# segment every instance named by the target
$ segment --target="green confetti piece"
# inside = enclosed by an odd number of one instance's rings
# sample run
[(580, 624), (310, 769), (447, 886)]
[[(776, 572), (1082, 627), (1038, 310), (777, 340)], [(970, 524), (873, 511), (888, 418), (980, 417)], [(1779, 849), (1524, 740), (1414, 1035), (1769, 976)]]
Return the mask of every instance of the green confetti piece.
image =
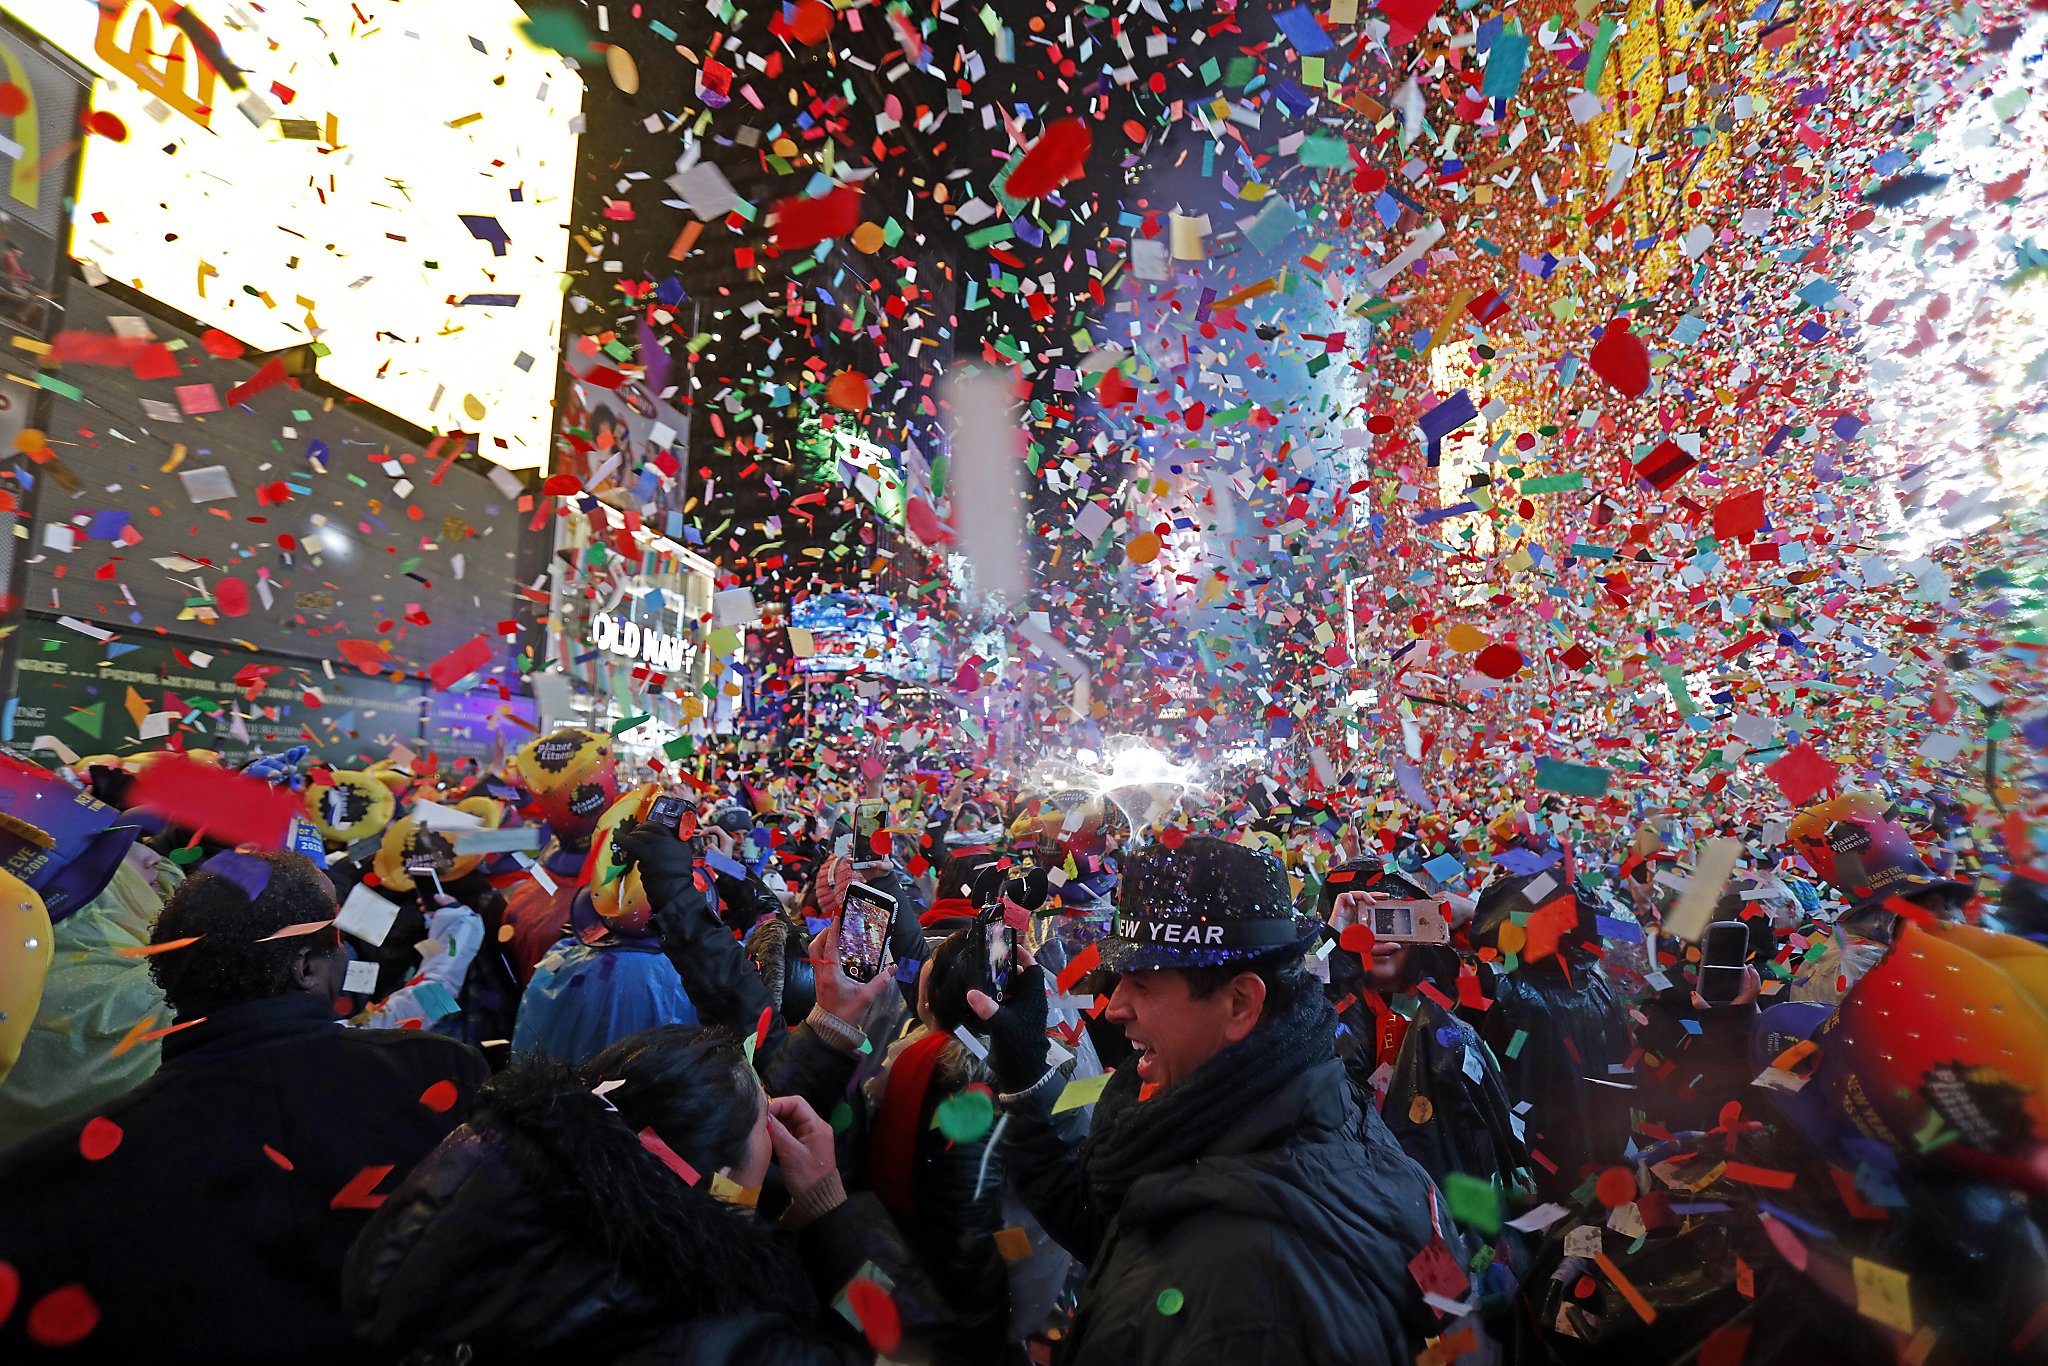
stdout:
[(1518, 1029), (1512, 1037), (1505, 1050), (1505, 1056), (1510, 1059), (1518, 1059), (1521, 1052), (1529, 1036), (1528, 1031)]
[(520, 32), (534, 45), (553, 50), (580, 61), (594, 60), (597, 56), (590, 37), (573, 13), (566, 9), (551, 9), (539, 12), (519, 25)]
[(611, 732), (615, 737), (637, 728), (652, 719), (651, 714), (642, 714), (636, 716), (626, 717), (614, 723), (611, 728)]
[(1567, 794), (1596, 797), (1603, 796), (1608, 792), (1611, 778), (1608, 770), (1594, 766), (1574, 764), (1545, 758), (1537, 761), (1536, 783), (1539, 788)]
[(1185, 1296), (1176, 1288), (1168, 1288), (1160, 1293), (1156, 1301), (1156, 1306), (1161, 1315), (1170, 1316), (1178, 1314), (1185, 1305)]
[(1502, 1222), (1501, 1194), (1492, 1183), (1463, 1172), (1447, 1173), (1444, 1191), (1451, 1213), (1458, 1222), (1488, 1236), (1498, 1233)]
[(1589, 53), (1583, 89), (1591, 91), (1597, 88), (1613, 39), (1616, 26), (1612, 18), (1602, 18)]
[(984, 1137), (993, 1126), (995, 1118), (994, 1100), (986, 1089), (971, 1088), (943, 1099), (936, 1108), (933, 1126), (953, 1143), (972, 1143)]

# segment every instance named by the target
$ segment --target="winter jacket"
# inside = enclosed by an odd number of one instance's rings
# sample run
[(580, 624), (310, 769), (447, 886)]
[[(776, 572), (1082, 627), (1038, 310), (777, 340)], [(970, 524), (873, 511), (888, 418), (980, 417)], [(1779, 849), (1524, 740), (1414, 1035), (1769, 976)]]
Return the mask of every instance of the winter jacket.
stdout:
[(1095, 1210), (1071, 1149), (1052, 1129), (1048, 1098), (1037, 1094), (1011, 1109), (1007, 1152), (1013, 1182), (1050, 1233), (1091, 1268), (1075, 1324), (1054, 1359), (1072, 1366), (1314, 1366), (1408, 1366), (1444, 1323), (1425, 1302), (1408, 1265), (1433, 1239), (1432, 1209), (1450, 1257), (1462, 1263), (1460, 1239), (1426, 1175), (1400, 1149), (1349, 1081), (1341, 1061), (1329, 1057), (1286, 1081), (1231, 1126), (1199, 1162), (1139, 1177), (1116, 1210)]
[(19, 1311), (0, 1322), (0, 1361), (241, 1363), (353, 1366), (362, 1358), (341, 1316), (340, 1277), (344, 1256), (378, 1201), (463, 1118), (488, 1069), (475, 1048), (419, 1031), (365, 1031), (338, 1024), (329, 1003), (294, 993), (220, 1010), (162, 1039), (163, 1064), (155, 1075), (87, 1120), (48, 1130), (0, 1159), (0, 1260), (18, 1271), (23, 1310), (61, 1287), (79, 1286), (97, 1308), (98, 1324), (78, 1345), (45, 1352), (23, 1332), (34, 1317)]
[(1609, 1068), (1627, 1060), (1631, 1046), (1622, 1007), (1609, 979), (1590, 955), (1570, 950), (1568, 971), (1552, 960), (1502, 973), (1481, 965), (1482, 990), (1494, 1003), (1486, 1011), (1459, 1010), (1499, 1059), (1509, 1095), (1531, 1107), (1523, 1117), (1539, 1193), (1547, 1199), (1564, 1199), (1579, 1185), (1587, 1170), (1621, 1160), (1629, 1133), (1628, 1098), (1635, 1093), (1617, 1084), (1635, 1079), (1611, 1076)]
[[(1509, 1188), (1529, 1164), (1499, 1064), (1473, 1027), (1428, 997), (1419, 997), (1387, 1076), (1379, 1112), (1396, 1142), (1440, 1187), (1453, 1170)], [(1339, 998), (1339, 1052), (1364, 1095), (1374, 1096), (1381, 1021), (1360, 993), (1347, 992)]]
[(868, 1199), (849, 1200), (794, 1234), (751, 1211), (723, 1203), (671, 1171), (569, 1068), (544, 1063), (508, 1069), (485, 1090), (469, 1120), (426, 1159), (381, 1207), (350, 1254), (341, 1284), (344, 1301), (371, 1358), (410, 1364), (560, 1362), (703, 1366), (771, 1359), (803, 1366), (831, 1366), (870, 1360), (856, 1332), (827, 1306), (869, 1264), (887, 1278), (904, 1337), (897, 1359), (928, 1361), (927, 1342), (944, 1332), (946, 1312), (886, 1218)]

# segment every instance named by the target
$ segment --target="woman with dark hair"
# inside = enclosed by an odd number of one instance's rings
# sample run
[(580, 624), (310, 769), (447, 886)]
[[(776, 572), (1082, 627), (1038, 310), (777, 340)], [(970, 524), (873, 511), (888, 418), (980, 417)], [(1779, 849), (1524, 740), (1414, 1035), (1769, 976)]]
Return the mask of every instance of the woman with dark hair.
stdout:
[[(1459, 998), (1461, 965), (1455, 950), (1446, 945), (1378, 940), (1361, 953), (1339, 946), (1328, 952), (1329, 988), (1339, 1014), (1338, 1048), (1354, 1078), (1373, 1095), (1392, 1134), (1440, 1187), (1454, 1171), (1506, 1188), (1527, 1182), (1528, 1159), (1497, 1060), (1473, 1027), (1458, 1017), (1451, 1004)], [(1319, 891), (1319, 908), (1333, 940), (1352, 924), (1364, 924), (1364, 909), (1377, 899), (1427, 900), (1422, 890), (1372, 859), (1361, 857), (1335, 867)]]
[[(866, 1359), (859, 1338), (829, 1306), (843, 1295), (875, 1348), (907, 1362), (922, 1360), (944, 1325), (940, 1303), (886, 1216), (865, 1196), (849, 1202), (835, 1167), (831, 1131), (803, 1099), (766, 1096), (742, 1043), (722, 1031), (665, 1025), (620, 1040), (577, 1069), (547, 1059), (514, 1065), (484, 1089), (470, 1118), (385, 1201), (350, 1254), (342, 1290), (359, 1336), (372, 1350), (410, 1363), (576, 1361), (627, 1363), (828, 1363)], [(778, 1222), (757, 1212), (779, 1196), (762, 1191), (774, 1165), (789, 1198)]]

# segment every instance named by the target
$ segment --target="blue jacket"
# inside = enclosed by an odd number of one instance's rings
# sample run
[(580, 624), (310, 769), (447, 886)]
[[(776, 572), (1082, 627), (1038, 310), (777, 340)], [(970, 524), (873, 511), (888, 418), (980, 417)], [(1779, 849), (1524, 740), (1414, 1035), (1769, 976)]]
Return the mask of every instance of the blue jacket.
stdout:
[(696, 1025), (699, 1017), (678, 975), (653, 938), (605, 941), (592, 946), (571, 938), (559, 941), (539, 964), (523, 993), (513, 1040), (513, 1060), (543, 1055), (579, 1065), (615, 1041), (650, 1027), (670, 1023)]

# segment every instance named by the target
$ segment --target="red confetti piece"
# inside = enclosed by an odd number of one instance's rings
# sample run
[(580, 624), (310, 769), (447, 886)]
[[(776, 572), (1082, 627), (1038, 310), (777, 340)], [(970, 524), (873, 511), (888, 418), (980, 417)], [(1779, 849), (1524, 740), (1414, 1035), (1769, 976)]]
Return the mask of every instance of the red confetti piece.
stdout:
[(118, 1149), (124, 1136), (123, 1130), (116, 1122), (103, 1116), (95, 1116), (85, 1124), (79, 1135), (79, 1150), (85, 1160), (95, 1162), (105, 1159)]
[(777, 202), (774, 244), (778, 251), (805, 250), (826, 239), (850, 234), (860, 221), (861, 191), (858, 185), (846, 185), (817, 198), (793, 198)]
[(1793, 1172), (1757, 1167), (1748, 1164), (1729, 1162), (1724, 1171), (1725, 1178), (1747, 1184), (1773, 1189), (1790, 1189), (1795, 1183), (1796, 1178)]
[(383, 672), (388, 662), (387, 655), (380, 645), (372, 641), (344, 637), (337, 641), (339, 652), (348, 663), (367, 674), (375, 675)]
[(93, 1298), (82, 1285), (73, 1284), (55, 1289), (44, 1296), (31, 1308), (26, 1323), (28, 1336), (41, 1347), (68, 1347), (84, 1339), (95, 1329), (99, 1321), (99, 1312)]
[(1763, 529), (1767, 515), (1765, 496), (1762, 490), (1739, 490), (1722, 499), (1715, 507), (1713, 515), (1713, 534), (1717, 540), (1748, 540)]
[(281, 1153), (268, 1145), (263, 1145), (263, 1151), (266, 1157), (283, 1170), (289, 1172), (295, 1169), (291, 1160)]
[(1140, 392), (1124, 375), (1121, 370), (1113, 368), (1105, 371), (1097, 389), (1098, 400), (1102, 406), (1111, 408), (1134, 403)]
[(955, 537), (951, 529), (922, 497), (913, 495), (906, 502), (906, 519), (910, 532), (922, 544), (935, 547), (953, 544)]
[(231, 407), (239, 404), (272, 387), (285, 383), (287, 376), (281, 360), (274, 357), (261, 367), (247, 380), (230, 388), (225, 397), (225, 405)]
[(1439, 7), (1441, 0), (1383, 0), (1380, 8), (1389, 25), (1388, 44), (1400, 44), (1412, 41), (1426, 28)]
[(1097, 968), (1100, 961), (1099, 944), (1090, 943), (1079, 953), (1075, 955), (1058, 975), (1057, 984), (1063, 994), (1071, 991), (1073, 987)]
[(1058, 120), (1049, 125), (1017, 164), (1004, 187), (1007, 194), (1021, 200), (1041, 197), (1084, 175), (1086, 160), (1092, 149), (1092, 135), (1085, 121), (1079, 118)]
[(834, 406), (847, 411), (865, 411), (870, 405), (870, 383), (866, 375), (854, 370), (842, 370), (835, 374), (827, 385), (825, 398)]
[(4, 1323), (10, 1316), (19, 1298), (20, 1284), (20, 1275), (10, 1263), (0, 1259), (0, 1323)]
[(1478, 655), (1474, 663), (1475, 669), (1480, 673), (1493, 678), (1504, 680), (1511, 678), (1523, 668), (1525, 661), (1520, 651), (1511, 645), (1500, 643), (1489, 646)]
[(186, 828), (206, 831), (212, 838), (227, 844), (252, 844), (266, 850), (281, 848), (291, 819), (303, 809), (299, 795), (256, 778), (246, 777), (173, 753), (165, 753), (138, 775), (132, 790), (133, 804)]
[(791, 20), (791, 33), (801, 45), (815, 46), (824, 41), (833, 28), (836, 16), (832, 7), (821, 0), (799, 0)]
[(1765, 767), (1765, 773), (1774, 782), (1791, 805), (1799, 806), (1838, 783), (1841, 777), (1840, 770), (1808, 744), (1803, 742), (1794, 746), (1781, 757)]
[(201, 335), (201, 346), (209, 355), (222, 359), (238, 359), (244, 355), (246, 349), (241, 342), (226, 332), (216, 329), (210, 328)]
[(387, 1196), (371, 1193), (394, 1169), (391, 1164), (367, 1166), (357, 1173), (331, 1200), (330, 1209), (376, 1209), (383, 1204)]
[(479, 635), (428, 665), (428, 674), (437, 689), (445, 691), (491, 661), (494, 645), (488, 636)]
[(645, 1127), (636, 1134), (641, 1144), (688, 1185), (695, 1186), (700, 1182), (701, 1176), (687, 1160), (673, 1150), (652, 1127)]
[(215, 607), (222, 616), (233, 618), (244, 617), (250, 608), (250, 595), (248, 586), (235, 577), (224, 577), (215, 585), (214, 594)]
[(1595, 1195), (1603, 1207), (1612, 1208), (1632, 1203), (1637, 1198), (1637, 1184), (1634, 1172), (1630, 1168), (1615, 1166), (1603, 1170), (1595, 1182)]
[(453, 1106), (459, 1097), (458, 1089), (451, 1080), (441, 1080), (429, 1086), (419, 1097), (419, 1103), (430, 1110), (439, 1113), (445, 1113)]
[(1618, 319), (1608, 325), (1590, 355), (1589, 362), (1595, 373), (1618, 391), (1629, 397), (1638, 397), (1648, 390), (1650, 374), (1649, 354), (1645, 343), (1630, 332), (1624, 322)]
[(95, 110), (88, 115), (85, 122), (89, 132), (117, 143), (127, 141), (128, 130), (124, 122), (115, 114), (106, 110)]
[(10, 81), (0, 84), (0, 116), (15, 117), (25, 112), (30, 107), (27, 92), (20, 86)]
[(893, 1301), (880, 1285), (871, 1279), (859, 1278), (849, 1283), (846, 1290), (848, 1302), (871, 1348), (879, 1354), (886, 1354), (894, 1350), (901, 1342), (900, 1316)]
[(1371, 928), (1363, 924), (1354, 924), (1345, 927), (1339, 934), (1339, 948), (1366, 958), (1372, 953), (1376, 938)]

